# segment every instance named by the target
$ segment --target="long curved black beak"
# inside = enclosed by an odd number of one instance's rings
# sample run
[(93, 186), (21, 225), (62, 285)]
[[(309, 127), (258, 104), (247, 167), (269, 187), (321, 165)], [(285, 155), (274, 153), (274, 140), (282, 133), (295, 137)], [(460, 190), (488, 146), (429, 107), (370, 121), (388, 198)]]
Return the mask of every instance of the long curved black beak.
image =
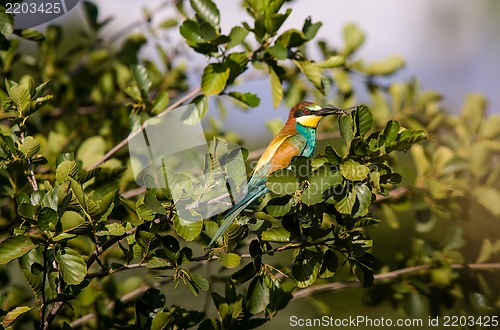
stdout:
[(346, 112), (345, 110), (334, 107), (326, 107), (328, 108), (323, 108), (320, 110), (316, 112), (316, 114), (321, 116), (336, 115), (346, 114)]

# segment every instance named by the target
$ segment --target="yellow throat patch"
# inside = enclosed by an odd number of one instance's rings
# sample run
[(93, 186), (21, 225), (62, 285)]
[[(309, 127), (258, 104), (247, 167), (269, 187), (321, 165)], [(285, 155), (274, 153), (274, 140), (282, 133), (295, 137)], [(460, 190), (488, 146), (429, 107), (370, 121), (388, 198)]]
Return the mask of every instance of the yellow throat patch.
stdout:
[(303, 126), (312, 128), (316, 128), (323, 117), (322, 116), (318, 116), (311, 115), (307, 116), (302, 116), (297, 118), (296, 121), (297, 122), (301, 125)]

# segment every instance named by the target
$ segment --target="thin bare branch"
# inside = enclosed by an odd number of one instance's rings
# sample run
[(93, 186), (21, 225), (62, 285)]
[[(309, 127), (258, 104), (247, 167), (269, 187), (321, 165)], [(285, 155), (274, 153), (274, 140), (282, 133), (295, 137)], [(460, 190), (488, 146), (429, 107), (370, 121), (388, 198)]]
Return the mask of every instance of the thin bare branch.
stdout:
[(123, 267), (115, 269), (110, 269), (100, 272), (92, 273), (88, 273), (85, 277), (85, 279), (89, 279), (96, 278), (104, 277), (118, 272), (131, 269), (135, 269), (139, 268), (146, 267), (146, 263), (137, 263), (135, 264), (123, 265)]
[[(309, 287), (298, 291), (293, 294), (293, 299), (298, 299), (307, 297), (317, 293), (324, 292), (338, 291), (349, 288), (360, 287), (359, 281), (354, 280), (346, 282), (335, 282)], [(394, 279), (406, 274), (415, 273), (431, 270), (433, 267), (426, 265), (415, 266), (392, 271), (390, 272), (374, 275), (375, 282), (380, 282), (385, 280)], [(500, 270), (500, 263), (481, 263), (477, 264), (468, 264), (464, 265), (460, 264), (455, 264), (451, 265), (451, 269), (490, 270)]]

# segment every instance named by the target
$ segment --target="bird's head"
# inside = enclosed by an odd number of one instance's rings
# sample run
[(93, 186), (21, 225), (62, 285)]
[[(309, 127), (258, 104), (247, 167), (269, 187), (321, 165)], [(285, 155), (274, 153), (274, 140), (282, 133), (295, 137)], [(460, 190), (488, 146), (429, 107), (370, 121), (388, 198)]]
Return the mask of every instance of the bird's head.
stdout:
[(297, 123), (303, 126), (312, 128), (316, 128), (323, 117), (330, 115), (337, 114), (345, 114), (344, 110), (333, 107), (328, 107), (324, 108), (311, 102), (303, 101), (298, 104), (291, 109), (288, 121)]

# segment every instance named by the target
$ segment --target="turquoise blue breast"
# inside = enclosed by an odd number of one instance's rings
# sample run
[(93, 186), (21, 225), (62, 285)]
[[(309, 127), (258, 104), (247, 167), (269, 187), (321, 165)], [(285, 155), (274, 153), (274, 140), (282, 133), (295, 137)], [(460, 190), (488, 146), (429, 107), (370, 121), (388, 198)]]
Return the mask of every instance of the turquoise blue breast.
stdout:
[(301, 156), (310, 157), (313, 155), (316, 143), (316, 129), (308, 127), (301, 125), (298, 123), (296, 123), (296, 128), (298, 133), (300, 134), (305, 138), (306, 142), (305, 146), (300, 154)]

